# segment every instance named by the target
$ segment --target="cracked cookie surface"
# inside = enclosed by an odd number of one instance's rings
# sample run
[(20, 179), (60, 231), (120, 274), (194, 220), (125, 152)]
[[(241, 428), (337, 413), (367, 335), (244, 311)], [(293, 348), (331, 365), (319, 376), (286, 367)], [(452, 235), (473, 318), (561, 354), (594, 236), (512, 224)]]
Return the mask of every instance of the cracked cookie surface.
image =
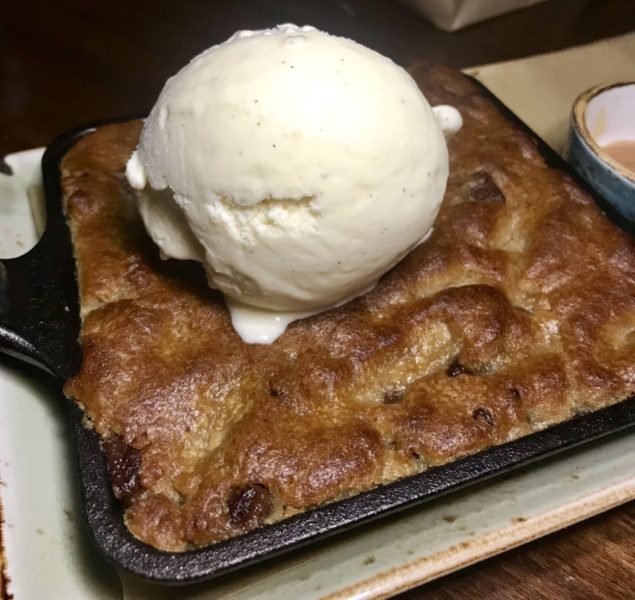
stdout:
[(202, 546), (516, 438), (581, 413), (624, 399), (635, 392), (635, 248), (632, 239), (605, 219), (590, 197), (565, 174), (546, 165), (529, 137), (508, 121), (480, 90), (456, 71), (423, 65), (411, 72), (432, 104), (451, 104), (462, 112), (465, 127), (449, 142), (450, 177), (444, 202), (431, 237), (386, 274), (374, 290), (338, 308), (294, 323), (272, 346), (244, 344), (233, 330), (220, 294), (208, 288), (200, 265), (162, 260), (143, 228), (122, 171), (142, 128), (139, 121), (104, 126), (80, 140), (64, 158), (62, 184), (77, 263), (81, 303), (83, 366), (67, 384), (64, 390), (84, 407), (89, 420), (104, 440), (115, 490), (126, 506), (125, 522), (135, 536), (160, 549), (176, 551)]

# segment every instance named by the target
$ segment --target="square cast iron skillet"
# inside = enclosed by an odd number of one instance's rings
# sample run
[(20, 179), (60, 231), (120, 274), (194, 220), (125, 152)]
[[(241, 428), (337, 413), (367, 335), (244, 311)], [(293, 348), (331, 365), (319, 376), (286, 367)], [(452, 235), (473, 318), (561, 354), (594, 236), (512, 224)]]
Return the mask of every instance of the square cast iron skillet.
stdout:
[[(143, 578), (164, 584), (186, 584), (212, 578), (230, 571), (274, 556), (379, 517), (437, 497), (446, 493), (529, 464), (580, 444), (633, 426), (635, 422), (635, 396), (611, 406), (573, 419), (501, 446), (493, 447), (454, 462), (307, 512), (201, 549), (180, 553), (161, 552), (135, 539), (124, 526), (122, 507), (113, 496), (105, 460), (97, 434), (83, 425), (83, 412), (74, 402), (68, 403), (79, 467), (80, 480), (86, 516), (97, 544), (110, 561)], [(77, 140), (104, 122), (77, 128), (58, 137), (47, 149), (42, 164), (48, 221), (43, 237), (33, 249), (21, 257), (0, 262), (0, 349), (46, 369), (63, 382), (79, 370), (81, 351), (78, 341), (80, 325), (75, 266), (69, 232), (62, 212), (59, 162)], [(564, 170), (589, 192), (594, 193), (560, 157), (534, 134), (482, 85), (483, 91), (509, 120), (530, 134), (547, 163), (552, 167)], [(620, 227), (629, 229), (629, 225), (610, 212), (610, 207), (594, 194), (597, 202)]]

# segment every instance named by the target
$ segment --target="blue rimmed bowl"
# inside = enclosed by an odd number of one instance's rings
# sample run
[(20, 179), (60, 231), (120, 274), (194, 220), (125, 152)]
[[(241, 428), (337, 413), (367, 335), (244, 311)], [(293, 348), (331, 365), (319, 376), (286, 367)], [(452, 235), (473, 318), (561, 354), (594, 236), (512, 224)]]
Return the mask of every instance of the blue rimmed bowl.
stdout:
[(569, 161), (575, 169), (631, 226), (635, 225), (635, 173), (607, 154), (603, 148), (614, 142), (632, 140), (635, 144), (635, 82), (621, 82), (596, 86), (580, 94), (573, 104), (568, 154)]

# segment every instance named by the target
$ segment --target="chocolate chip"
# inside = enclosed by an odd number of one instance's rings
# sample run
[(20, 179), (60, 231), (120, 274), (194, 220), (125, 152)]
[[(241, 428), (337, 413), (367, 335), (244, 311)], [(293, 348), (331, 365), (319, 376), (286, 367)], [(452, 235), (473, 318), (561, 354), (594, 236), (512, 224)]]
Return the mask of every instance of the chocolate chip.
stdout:
[(252, 484), (244, 487), (233, 487), (228, 495), (227, 504), (230, 516), (230, 522), (234, 525), (241, 526), (251, 522), (261, 524), (271, 510), (271, 498), (269, 490), (266, 486), (259, 484)]
[(269, 395), (275, 398), (280, 398), (284, 395), (284, 391), (278, 387), (272, 385), (272, 386), (269, 387)]
[(490, 173), (484, 170), (479, 170), (472, 175), (467, 185), (469, 195), (472, 200), (478, 202), (505, 203), (505, 197), (503, 193), (494, 181)]
[(494, 426), (494, 419), (492, 413), (488, 409), (481, 407), (476, 408), (472, 414), (472, 417), (476, 420), (486, 423), (490, 426)]
[(103, 441), (103, 447), (107, 458), (109, 471), (115, 495), (119, 499), (127, 499), (137, 492), (140, 488), (138, 473), (141, 462), (141, 455), (140, 451), (124, 442), (123, 438), (118, 435), (112, 435)]
[(513, 400), (517, 401), (521, 399), (521, 394), (519, 389), (515, 387), (511, 387), (509, 391), (510, 395), (512, 396)]
[(470, 375), (475, 375), (476, 373), (473, 369), (467, 366), (460, 363), (458, 359), (454, 359), (447, 368), (446, 372), (449, 377), (456, 377), (463, 374)]
[(446, 372), (449, 377), (455, 377), (461, 375), (463, 372), (463, 367), (459, 362), (455, 360), (448, 367)]
[(403, 388), (395, 388), (393, 389), (387, 390), (384, 394), (383, 400), (384, 404), (397, 404), (403, 401), (405, 392)]

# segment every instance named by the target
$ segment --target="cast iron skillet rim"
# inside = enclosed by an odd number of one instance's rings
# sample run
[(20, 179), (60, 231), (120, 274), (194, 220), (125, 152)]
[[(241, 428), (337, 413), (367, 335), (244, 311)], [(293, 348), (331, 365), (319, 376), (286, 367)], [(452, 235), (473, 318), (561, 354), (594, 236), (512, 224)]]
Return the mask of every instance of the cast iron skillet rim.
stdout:
[[(200, 582), (284, 553), (368, 522), (503, 474), (609, 434), (632, 428), (635, 423), (635, 396), (624, 401), (505, 444), (489, 448), (476, 454), (427, 471), (306, 512), (233, 538), (203, 548), (182, 553), (170, 553), (157, 550), (132, 537), (123, 524), (120, 512), (115, 506), (106, 472), (105, 460), (101, 452), (93, 451), (100, 446), (96, 435), (85, 436), (79, 408), (73, 407), (79, 414), (75, 422), (75, 435), (79, 437), (77, 447), (79, 458), (98, 465), (99, 489), (95, 489), (95, 480), (88, 482), (93, 489), (82, 486), (87, 503), (88, 518), (99, 546), (109, 559), (137, 576), (162, 584), (179, 585)], [(96, 499), (98, 503), (96, 514), (88, 509)], [(101, 509), (104, 499), (111, 508), (110, 512)], [(80, 454), (87, 444), (93, 452)]]
[[(509, 471), (599, 437), (625, 429), (635, 424), (635, 396), (619, 403), (505, 444), (401, 480), (295, 516), (213, 545), (183, 553), (162, 552), (135, 539), (123, 524), (121, 509), (113, 496), (99, 439), (94, 430), (84, 427), (82, 410), (73, 402), (68, 403), (77, 453), (85, 512), (97, 544), (109, 559), (134, 574), (157, 583), (178, 585), (192, 583), (215, 577), (343, 531), (349, 527), (369, 521)], [(43, 171), (49, 220), (42, 241), (20, 258), (3, 261), (8, 268), (24, 265), (46, 250), (53, 240), (52, 226), (57, 225), (56, 235), (66, 236), (61, 241), (74, 268), (69, 235), (61, 209), (60, 164), (62, 157), (78, 139), (101, 125), (129, 120), (131, 117), (104, 121), (74, 128), (55, 139), (43, 156)], [(79, 347), (75, 335), (75, 347), (66, 350), (76, 356), (67, 361), (57, 362), (21, 336), (4, 327), (0, 318), (0, 340), (14, 352), (21, 352), (37, 362), (43, 363), (63, 381), (79, 367)], [(609, 208), (569, 166), (477, 81), (473, 80), (504, 115), (531, 136), (548, 165), (565, 171), (596, 199), (605, 212)], [(625, 229), (625, 224), (613, 213), (610, 218)], [(76, 298), (74, 308), (78, 312)]]

